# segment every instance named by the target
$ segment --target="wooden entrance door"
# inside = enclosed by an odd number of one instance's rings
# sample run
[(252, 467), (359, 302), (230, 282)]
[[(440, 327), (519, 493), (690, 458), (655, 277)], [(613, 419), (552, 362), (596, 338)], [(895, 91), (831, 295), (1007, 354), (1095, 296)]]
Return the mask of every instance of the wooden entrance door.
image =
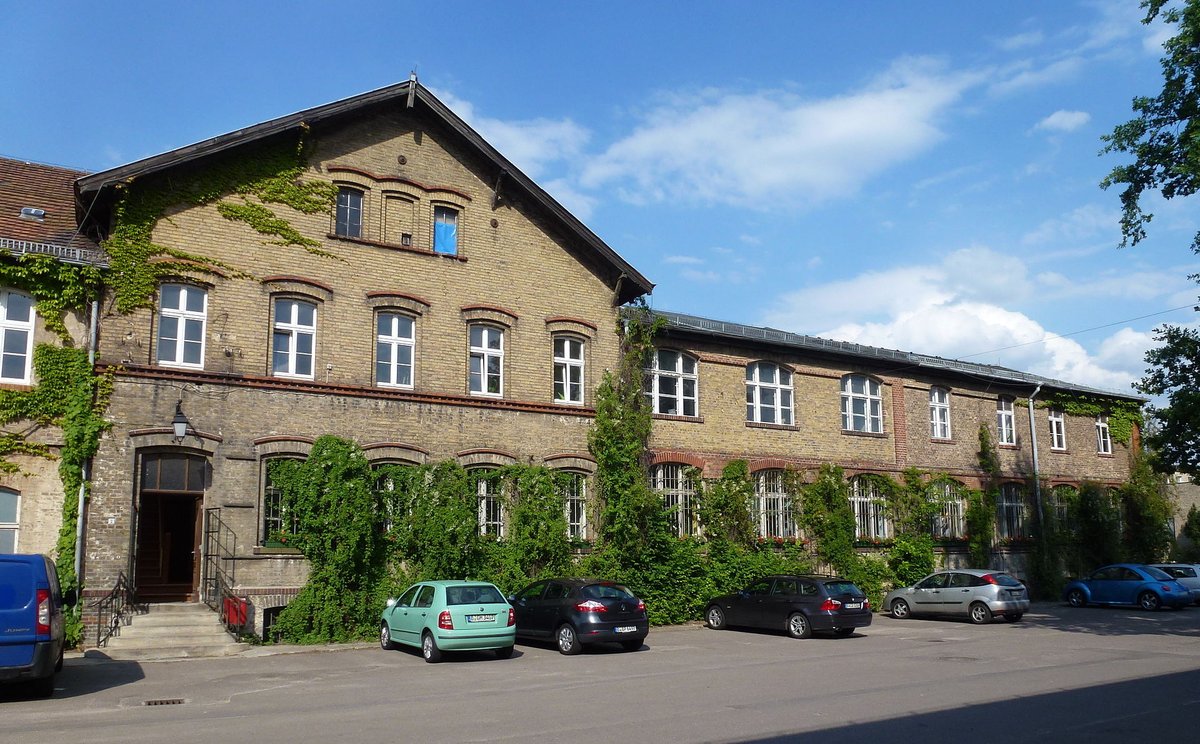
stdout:
[(137, 596), (144, 601), (193, 601), (198, 599), (200, 561), (201, 523), (204, 489), (207, 478), (207, 461), (203, 457), (178, 453), (149, 453), (142, 457), (138, 515), (135, 581)]

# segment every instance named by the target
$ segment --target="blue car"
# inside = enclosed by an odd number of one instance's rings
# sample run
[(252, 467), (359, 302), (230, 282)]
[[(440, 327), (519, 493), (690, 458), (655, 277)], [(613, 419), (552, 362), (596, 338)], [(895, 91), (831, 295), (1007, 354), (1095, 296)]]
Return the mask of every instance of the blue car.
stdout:
[(1151, 612), (1162, 607), (1182, 608), (1191, 602), (1191, 595), (1188, 589), (1162, 570), (1142, 564), (1113, 564), (1096, 570), (1087, 578), (1071, 580), (1063, 589), (1063, 600), (1073, 607), (1082, 607), (1089, 604), (1106, 605), (1135, 605)]

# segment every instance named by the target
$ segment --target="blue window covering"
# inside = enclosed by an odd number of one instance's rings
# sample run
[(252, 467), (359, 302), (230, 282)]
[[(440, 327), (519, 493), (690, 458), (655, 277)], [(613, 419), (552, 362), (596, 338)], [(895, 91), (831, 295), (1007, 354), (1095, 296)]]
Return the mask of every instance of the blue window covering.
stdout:
[(457, 255), (457, 211), (438, 206), (435, 210), (434, 241), (434, 252), (452, 255)]

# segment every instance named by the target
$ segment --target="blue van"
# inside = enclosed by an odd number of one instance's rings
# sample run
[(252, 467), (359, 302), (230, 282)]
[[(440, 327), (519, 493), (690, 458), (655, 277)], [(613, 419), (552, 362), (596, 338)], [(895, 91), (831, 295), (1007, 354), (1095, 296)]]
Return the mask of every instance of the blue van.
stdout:
[(44, 555), (0, 554), (0, 683), (28, 683), (34, 694), (44, 697), (51, 695), (54, 689), (54, 674), (62, 669), (64, 644), (64, 622), (62, 598), (53, 561)]

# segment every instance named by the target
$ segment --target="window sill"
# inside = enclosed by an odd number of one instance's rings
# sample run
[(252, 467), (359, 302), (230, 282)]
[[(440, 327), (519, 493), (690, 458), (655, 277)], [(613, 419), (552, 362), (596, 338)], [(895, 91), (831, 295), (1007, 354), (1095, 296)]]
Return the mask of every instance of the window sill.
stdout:
[(687, 423), (704, 423), (704, 418), (697, 416), (685, 416), (665, 414), (660, 414), (652, 413), (651, 416), (653, 420), (673, 421)]
[(846, 436), (861, 437), (883, 439), (888, 438), (888, 433), (884, 432), (866, 432), (851, 430), (844, 430), (844, 429), (839, 432)]
[(364, 238), (338, 235), (333, 233), (327, 233), (327, 239), (393, 250), (428, 256), (441, 257), (464, 263), (468, 260), (461, 255), (436, 252), (432, 250), (381, 241), (372, 240)]
[(758, 422), (752, 422), (748, 421), (744, 423), (747, 428), (751, 428), (773, 430), (794, 431), (798, 431), (798, 426), (793, 424), (777, 424)]
[(1019, 449), (1019, 445), (1015, 444), (997, 444), (997, 449), (1004, 450), (1014, 450), (1014, 451)]
[(1057, 448), (1051, 447), (1049, 452), (1056, 454), (1070, 454), (1070, 450), (1066, 448)]
[(1110, 452), (1107, 453), (1099, 452), (1097, 454), (1098, 457), (1106, 459), (1115, 459), (1115, 454)]
[(302, 556), (301, 550), (295, 548), (267, 546), (257, 546), (253, 548), (253, 555), (270, 555), (293, 556)]
[(957, 444), (956, 440), (952, 438), (939, 438), (931, 437), (929, 441), (933, 444), (948, 445)]

